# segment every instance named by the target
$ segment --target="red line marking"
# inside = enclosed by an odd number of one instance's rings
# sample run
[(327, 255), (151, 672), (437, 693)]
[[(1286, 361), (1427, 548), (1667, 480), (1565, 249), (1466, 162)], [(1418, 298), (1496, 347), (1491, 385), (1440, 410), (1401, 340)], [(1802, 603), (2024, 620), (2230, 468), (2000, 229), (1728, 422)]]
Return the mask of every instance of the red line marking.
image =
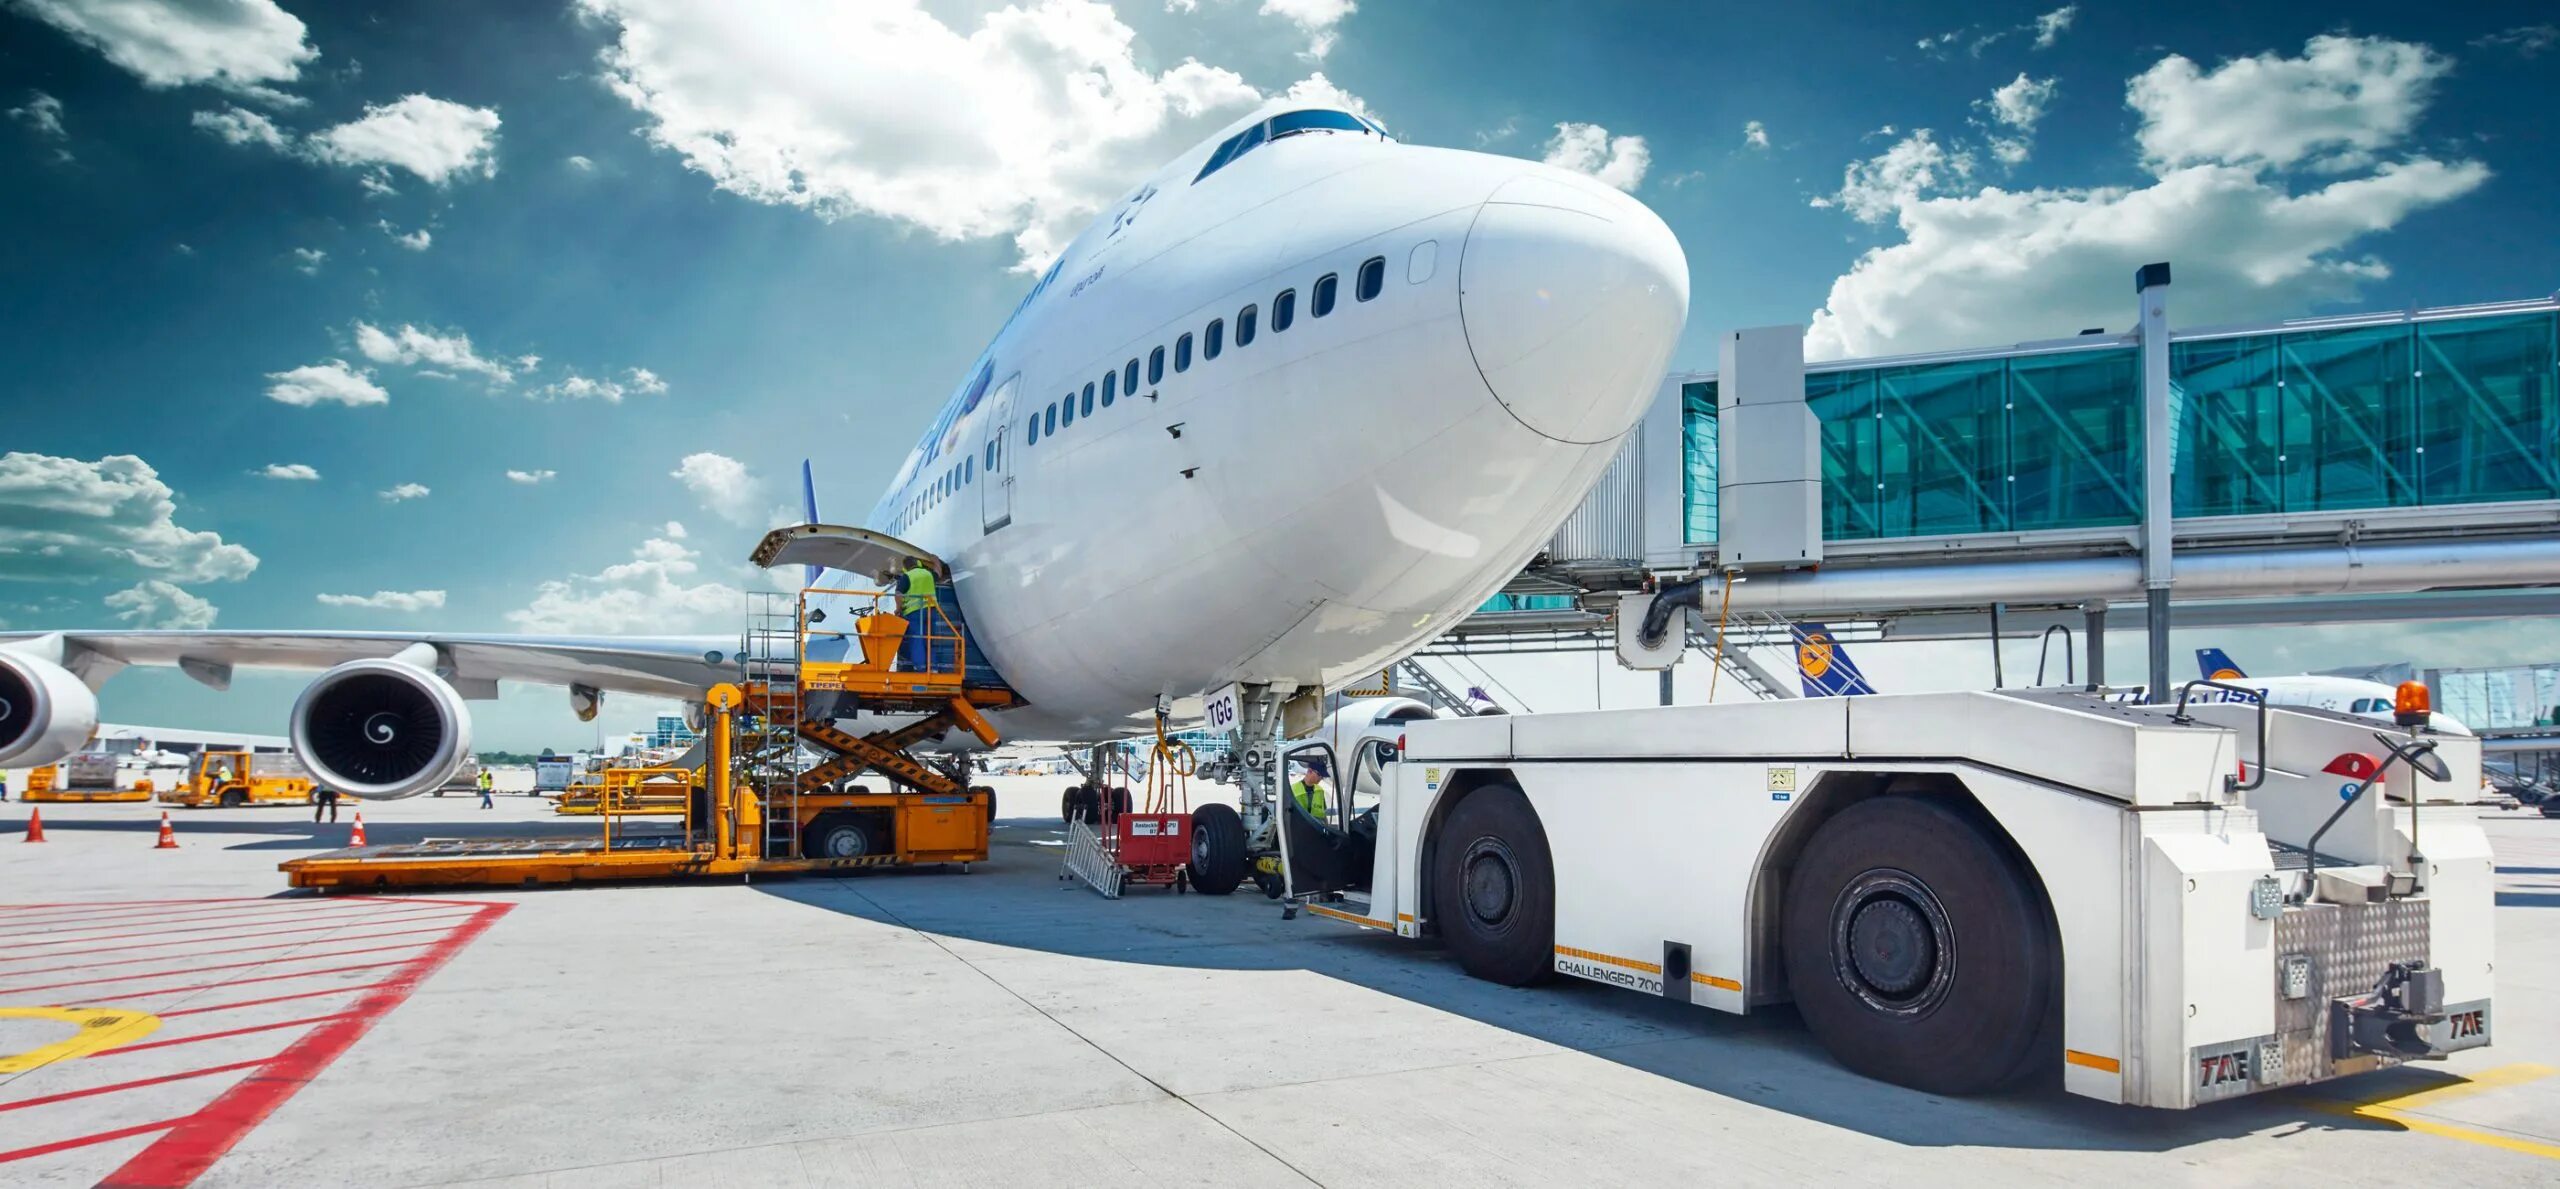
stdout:
[(344, 987), (335, 987), (250, 1000), (218, 1004), (157, 1013), (162, 1020), (190, 1015), (304, 999), (372, 990), (381, 987), (381, 982)]
[[(330, 931), (352, 927), (344, 923), (236, 934), (230, 936), (100, 947), (95, 949), (65, 951), (26, 955), (18, 958), (0, 957), (0, 961), (12, 961), (79, 956), (90, 954), (202, 944), (302, 933)], [(423, 913), (392, 918), (381, 918), (367, 923), (405, 923), (409, 921), (424, 920), (451, 913), (451, 909), (435, 909)]]
[(204, 903), (236, 901), (250, 898), (236, 897), (199, 897), (150, 900), (79, 902), (25, 902), (0, 904), (0, 908), (13, 909), (82, 908), (111, 905), (117, 906)]
[[(12, 976), (26, 976), (67, 971), (92, 970), (124, 965), (166, 961), (178, 957), (198, 958), (274, 949), (289, 949), (321, 943), (315, 940), (263, 944), (177, 956), (161, 955), (105, 962), (78, 963), (55, 967), (6, 972)], [(446, 926), (431, 926), (423, 928), (328, 938), (330, 942), (370, 940), (380, 938), (446, 932)]]
[(156, 989), (137, 992), (115, 992), (106, 997), (119, 1000), (137, 1000), (165, 995), (303, 978), (396, 966), (415, 959), (395, 960), (342, 966), (258, 977)]
[(67, 981), (47, 984), (0, 988), (0, 996), (12, 995), (59, 988), (193, 974), (221, 970), (262, 967), (280, 963), (382, 952), (432, 944), (422, 941), (366, 948), (285, 955), (258, 960)]
[(183, 1072), (0, 1103), (0, 1111), (5, 1111), (43, 1105), (85, 1097), (251, 1068), (264, 1064), (267, 1059), (261, 1058)]
[(509, 904), (482, 905), (473, 917), (338, 1019), (301, 1037), (270, 1062), (267, 1068), (238, 1082), (101, 1180), (100, 1186), (124, 1189), (159, 1189), (190, 1184), (271, 1113), (338, 1058), (370, 1029), (374, 1022), (404, 1001), (421, 981), (443, 965), (513, 907)]
[[(177, 929), (149, 929), (136, 932), (116, 933), (94, 936), (72, 936), (52, 937), (0, 948), (20, 949), (63, 942), (91, 942), (117, 940), (139, 937), (148, 937), (215, 932), (239, 926), (235, 924), (217, 924)], [(248, 924), (268, 924), (276, 921), (255, 921)], [(294, 914), (284, 914), (278, 919), (285, 919)], [(342, 923), (326, 927), (344, 927)], [(30, 956), (51, 956), (39, 954)]]
[[(184, 1119), (168, 1119), (30, 1147), (0, 1152), (0, 1163), (4, 1163), (119, 1139), (150, 1132), (170, 1129), (182, 1123)], [(145, 1149), (146, 1154), (166, 1142), (165, 1135), (162, 1140)]]
[(239, 1028), (101, 1050), (87, 1055), (86, 1059), (95, 1059), (159, 1049), (203, 1041), (334, 1021), (348, 1015), (347, 1010), (318, 1016)]
[[(212, 918), (243, 913), (322, 906), (345, 906), (355, 902), (342, 899), (312, 901), (298, 900), (240, 899), (220, 908), (210, 907), (148, 910), (140, 912), (70, 914), (35, 921), (0, 915), (0, 924), (32, 924), (45, 927), (68, 925), (86, 926), (103, 921), (175, 921)], [(32, 935), (42, 929), (0, 934), (4, 937)]]

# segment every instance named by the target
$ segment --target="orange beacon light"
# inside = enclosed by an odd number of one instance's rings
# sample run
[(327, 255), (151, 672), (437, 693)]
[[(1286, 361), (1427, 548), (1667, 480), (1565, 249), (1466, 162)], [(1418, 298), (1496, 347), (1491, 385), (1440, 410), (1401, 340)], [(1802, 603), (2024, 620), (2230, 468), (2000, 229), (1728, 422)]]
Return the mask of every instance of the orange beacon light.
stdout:
[(2411, 680), (2400, 683), (2396, 689), (2394, 701), (2394, 719), (2397, 724), (2406, 727), (2424, 726), (2430, 719), (2430, 691), (2422, 681)]

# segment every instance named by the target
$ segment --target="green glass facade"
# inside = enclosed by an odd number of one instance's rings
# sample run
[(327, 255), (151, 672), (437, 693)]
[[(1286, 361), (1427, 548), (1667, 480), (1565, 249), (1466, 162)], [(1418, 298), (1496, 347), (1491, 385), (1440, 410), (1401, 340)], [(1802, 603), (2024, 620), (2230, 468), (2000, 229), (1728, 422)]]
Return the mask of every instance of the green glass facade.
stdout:
[[(2173, 500), (2180, 518), (2560, 498), (2560, 315), (2546, 309), (2172, 341)], [(2112, 342), (2107, 346), (2010, 356), (1824, 370), (1806, 375), (1807, 399), (1820, 424), (1825, 536), (1847, 540), (2136, 524), (2143, 513), (2143, 475), (2139, 353)], [(1711, 381), (1683, 384), (1685, 511), (1690, 542), (1713, 541), (1715, 509), (1714, 389)]]

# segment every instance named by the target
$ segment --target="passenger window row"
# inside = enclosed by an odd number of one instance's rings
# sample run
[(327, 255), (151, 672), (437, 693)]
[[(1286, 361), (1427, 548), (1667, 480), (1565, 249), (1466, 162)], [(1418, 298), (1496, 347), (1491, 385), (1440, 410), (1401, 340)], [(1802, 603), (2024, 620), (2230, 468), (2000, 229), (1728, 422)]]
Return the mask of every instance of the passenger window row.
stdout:
[(975, 456), (964, 456), (949, 467), (942, 475), (913, 495), (894, 520), (893, 532), (903, 532), (921, 519), (924, 514), (974, 483)]
[[(1088, 418), (1124, 399), (1133, 400), (1139, 395), (1141, 360), (1133, 356), (1120, 368), (1104, 373), (1098, 383), (1088, 382), (1040, 411), (1026, 415), (1025, 446), (1033, 445), (1070, 427), (1080, 418)], [(1355, 272), (1355, 302), (1367, 302), (1379, 297), (1383, 289), (1386, 261), (1382, 255), (1365, 260)], [(1311, 285), (1307, 313), (1314, 318), (1327, 317), (1337, 306), (1339, 274), (1326, 273)], [(1273, 335), (1289, 331), (1296, 319), (1298, 296), (1296, 289), (1285, 289), (1270, 300), (1267, 328)], [(1196, 340), (1201, 361), (1218, 359), (1229, 345), (1230, 328), (1226, 318), (1212, 318)], [(1232, 346), (1238, 350), (1253, 344), (1262, 323), (1260, 306), (1250, 303), (1233, 315)], [(1177, 337), (1171, 348), (1170, 370), (1175, 373), (1188, 372), (1194, 361), (1195, 336), (1187, 331)], [(1162, 384), (1168, 369), (1167, 348), (1157, 345), (1145, 357), (1145, 384)]]

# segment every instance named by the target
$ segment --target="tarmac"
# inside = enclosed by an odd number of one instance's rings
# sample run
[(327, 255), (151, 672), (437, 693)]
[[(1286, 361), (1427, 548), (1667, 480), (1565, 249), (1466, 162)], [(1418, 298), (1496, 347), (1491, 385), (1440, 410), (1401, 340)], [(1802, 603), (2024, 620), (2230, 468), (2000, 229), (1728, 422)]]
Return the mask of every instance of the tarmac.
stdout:
[[(847, 877), (371, 897), (287, 894), (277, 861), (347, 844), (348, 824), (313, 826), (307, 807), (174, 811), (176, 849), (157, 849), (158, 805), (42, 805), (47, 842), (18, 843), (28, 806), (0, 805), (0, 1185), (862, 1185), (1626, 1185), (1692, 1181), (1783, 1185), (2368, 1184), (2554, 1185), (2560, 1168), (2560, 819), (2487, 812), (2501, 867), (2496, 1044), (2451, 1060), (2174, 1113), (2108, 1106), (2045, 1090), (1952, 1101), (1864, 1080), (1833, 1064), (1785, 1009), (1738, 1018), (1579, 983), (1513, 990), (1470, 980), (1440, 950), (1309, 916), (1290, 922), (1249, 887), (1226, 899), (1137, 889), (1116, 903), (1059, 878), (1058, 777), (996, 779), (1004, 807), (993, 858), (970, 871), (871, 871)], [(370, 842), (596, 828), (526, 796), (362, 803)], [(85, 1040), (106, 1046), (27, 1067), (27, 1051)]]

